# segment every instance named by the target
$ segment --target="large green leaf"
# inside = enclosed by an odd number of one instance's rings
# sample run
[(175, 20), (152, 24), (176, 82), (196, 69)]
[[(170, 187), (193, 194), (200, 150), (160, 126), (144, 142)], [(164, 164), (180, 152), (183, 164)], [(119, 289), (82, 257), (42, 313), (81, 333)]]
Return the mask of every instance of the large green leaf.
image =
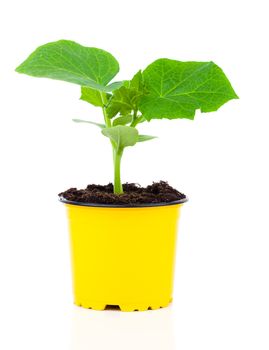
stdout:
[(167, 59), (159, 59), (148, 66), (142, 74), (147, 92), (141, 99), (139, 103), (139, 108), (143, 115), (147, 120), (163, 118), (173, 119), (178, 118), (183, 118), (194, 119), (196, 109), (199, 109), (203, 112), (210, 112), (216, 110), (229, 100), (238, 98), (230, 83), (224, 73), (217, 65), (212, 62), (183, 62)]
[(143, 94), (143, 88), (142, 75), (140, 70), (130, 81), (125, 81), (122, 87), (114, 91), (112, 96), (107, 107), (107, 114), (109, 118), (113, 118), (115, 116), (119, 113), (123, 115), (129, 114), (133, 110), (138, 110), (138, 102), (140, 98)]
[(113, 127), (103, 129), (102, 132), (104, 136), (109, 137), (112, 142), (116, 147), (118, 151), (122, 150), (126, 147), (135, 145), (138, 140), (138, 132), (135, 128), (127, 126), (118, 125)]
[(119, 65), (116, 59), (109, 53), (103, 50), (97, 48), (87, 47), (80, 45), (75, 42), (66, 40), (60, 40), (60, 41), (49, 43), (39, 47), (16, 69), (17, 72), (36, 77), (43, 77), (65, 81), (83, 86), (87, 86), (102, 91), (110, 91), (116, 87), (111, 84), (110, 88), (106, 86), (119, 71)]

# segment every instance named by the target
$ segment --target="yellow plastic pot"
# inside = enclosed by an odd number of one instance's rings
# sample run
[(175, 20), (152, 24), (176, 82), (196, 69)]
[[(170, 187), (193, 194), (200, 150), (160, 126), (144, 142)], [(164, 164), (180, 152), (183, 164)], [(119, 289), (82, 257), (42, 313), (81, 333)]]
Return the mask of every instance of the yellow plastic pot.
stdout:
[(130, 207), (87, 204), (69, 201), (61, 199), (65, 204), (68, 216), (70, 233), (73, 279), (74, 301), (76, 305), (97, 310), (103, 310), (108, 306), (117, 306), (123, 311), (155, 309), (168, 306), (172, 299), (174, 266), (177, 229), (177, 224), (182, 204), (185, 200), (166, 204), (138, 207)]

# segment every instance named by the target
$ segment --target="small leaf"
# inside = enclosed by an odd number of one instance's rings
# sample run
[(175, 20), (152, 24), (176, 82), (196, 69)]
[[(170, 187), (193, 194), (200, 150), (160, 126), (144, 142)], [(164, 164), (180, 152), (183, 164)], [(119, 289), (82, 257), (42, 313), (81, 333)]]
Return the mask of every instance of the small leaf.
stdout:
[(139, 70), (130, 81), (127, 81), (127, 87), (134, 89), (138, 91), (142, 92), (144, 88), (143, 82), (143, 78), (141, 70)]
[(102, 130), (103, 135), (110, 138), (110, 139), (116, 147), (118, 151), (122, 150), (126, 147), (135, 145), (138, 140), (138, 132), (135, 128), (127, 126), (118, 125), (110, 128), (106, 128)]
[(73, 41), (63, 40), (52, 42), (38, 47), (15, 71), (36, 77), (43, 77), (70, 82), (83, 86), (87, 86), (105, 92), (113, 90), (116, 83), (114, 83), (107, 87), (106, 86), (119, 71), (119, 65), (116, 59), (109, 53), (103, 50), (96, 48), (82, 46)]
[(132, 115), (128, 115), (124, 116), (121, 116), (117, 118), (113, 121), (113, 126), (121, 125), (125, 125), (131, 123), (132, 121)]
[(144, 70), (143, 75), (145, 86), (147, 90), (147, 94), (142, 97), (139, 104), (139, 108), (143, 115), (147, 120), (165, 118), (171, 119), (182, 118), (194, 119), (196, 109), (199, 109), (203, 112), (208, 112), (215, 111), (221, 106), (229, 100), (238, 98), (229, 81), (221, 69), (217, 65), (212, 62), (183, 62), (167, 59), (159, 59), (151, 64)]
[(87, 87), (82, 87), (81, 90), (81, 95), (80, 99), (84, 101), (88, 102), (95, 106), (99, 107), (103, 107), (102, 97), (101, 96), (101, 92), (98, 90)]
[(103, 107), (104, 105), (102, 99), (102, 92), (106, 92), (107, 98), (108, 101), (111, 97), (111, 94), (108, 93), (110, 92), (121, 87), (122, 86), (124, 82), (122, 81), (120, 82), (115, 82), (105, 87), (104, 87), (103, 91), (84, 86), (82, 87), (81, 88), (81, 95), (80, 99), (89, 103), (90, 103), (95, 106), (99, 107)]
[(124, 86), (123, 86), (119, 89), (114, 91), (112, 98), (110, 100), (108, 105), (106, 109), (108, 117), (111, 118), (115, 117), (118, 113), (124, 114), (122, 115), (128, 114), (132, 111), (133, 107), (132, 98), (128, 90), (129, 89)]
[(150, 140), (157, 138), (156, 136), (146, 135), (139, 135), (138, 142), (142, 142)]
[(119, 113), (123, 115), (129, 114), (132, 110), (136, 110), (138, 109), (137, 105), (139, 100), (143, 94), (143, 87), (141, 71), (139, 71), (132, 79), (131, 81), (124, 81), (122, 86), (118, 89), (114, 91), (112, 96), (107, 107), (107, 114), (109, 118), (113, 118)]
[(106, 128), (106, 125), (104, 124), (97, 123), (90, 121), (83, 120), (79, 119), (72, 119), (73, 122), (80, 123), (87, 123), (97, 126), (102, 129)]

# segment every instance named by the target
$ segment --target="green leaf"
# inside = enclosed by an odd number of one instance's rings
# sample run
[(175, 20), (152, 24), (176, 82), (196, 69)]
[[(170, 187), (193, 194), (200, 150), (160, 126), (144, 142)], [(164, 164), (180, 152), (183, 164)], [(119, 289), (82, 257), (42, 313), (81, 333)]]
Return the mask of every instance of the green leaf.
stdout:
[(109, 102), (109, 103), (106, 109), (108, 118), (112, 118), (115, 117), (118, 113), (123, 114), (128, 114), (132, 111), (133, 107), (133, 106), (130, 95), (127, 88), (123, 85), (120, 89), (116, 90), (115, 91), (112, 97)]
[(87, 123), (97, 126), (102, 129), (107, 127), (106, 126), (105, 124), (96, 123), (91, 121), (89, 121), (78, 119), (72, 119), (73, 122), (80, 123)]
[(110, 138), (110, 139), (117, 149), (117, 151), (123, 150), (126, 147), (135, 145), (138, 140), (138, 132), (135, 128), (127, 126), (118, 125), (110, 128), (106, 128), (102, 130), (103, 135)]
[(115, 90), (120, 88), (120, 87), (124, 85), (124, 81), (120, 81), (118, 82), (114, 82), (106, 86), (104, 89), (105, 92), (111, 92)]
[(129, 114), (133, 110), (138, 110), (138, 102), (143, 94), (143, 88), (142, 75), (140, 70), (132, 79), (131, 81), (124, 81), (123, 86), (113, 92), (113, 95), (108, 104), (107, 109), (107, 114), (109, 118), (113, 118), (119, 113), (123, 115)]
[(119, 71), (119, 65), (116, 59), (109, 53), (103, 50), (97, 48), (87, 47), (80, 45), (75, 42), (66, 40), (59, 40), (61, 41), (52, 42), (39, 47), (16, 69), (17, 72), (36, 77), (43, 77), (70, 82), (83, 86), (87, 86), (102, 91), (110, 91), (119, 86), (119, 83), (114, 83), (107, 87), (106, 86)]
[(140, 92), (142, 93), (144, 88), (143, 79), (143, 78), (141, 70), (139, 70), (130, 81), (126, 81), (125, 84), (128, 87), (135, 90)]
[(183, 62), (167, 59), (159, 59), (148, 66), (142, 73), (147, 94), (142, 97), (139, 104), (139, 108), (143, 115), (147, 120), (165, 118), (171, 119), (182, 118), (194, 119), (195, 111), (199, 109), (203, 112), (208, 112), (215, 111), (221, 106), (229, 100), (238, 98), (229, 81), (221, 69), (217, 65), (212, 62)]
[(80, 99), (84, 101), (88, 102), (95, 106), (99, 107), (103, 107), (102, 97), (101, 96), (101, 92), (98, 90), (87, 87), (81, 87), (81, 95)]
[(157, 138), (156, 136), (146, 135), (139, 135), (138, 142), (142, 142), (150, 140)]
[(125, 125), (131, 123), (132, 121), (132, 115), (128, 115), (124, 116), (121, 116), (117, 118), (113, 121), (113, 126), (121, 125)]

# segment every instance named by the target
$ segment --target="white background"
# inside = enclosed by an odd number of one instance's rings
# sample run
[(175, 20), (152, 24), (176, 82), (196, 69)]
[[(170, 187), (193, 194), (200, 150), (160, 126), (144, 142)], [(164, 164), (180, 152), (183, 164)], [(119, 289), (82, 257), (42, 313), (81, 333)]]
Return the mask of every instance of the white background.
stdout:
[[(0, 349), (78, 350), (95, 349), (213, 350), (254, 349), (264, 350), (269, 348), (269, 301), (268, 148), (268, 80), (268, 12), (265, 1), (214, 0), (162, 1), (101, 1), (13, 0), (1, 2), (0, 17), (1, 51), (0, 58), (1, 178), (0, 293)], [(71, 118), (90, 118), (96, 121), (101, 121), (101, 111), (79, 100), (79, 87), (71, 84), (19, 75), (13, 71), (38, 45), (59, 39), (71, 39), (87, 46), (99, 47), (109, 51), (120, 61), (121, 69), (118, 79), (128, 79), (139, 69), (144, 68), (156, 58), (165, 57), (181, 60), (212, 60), (221, 66), (231, 81), (240, 99), (229, 102), (216, 113), (197, 115), (195, 120), (157, 121), (141, 125), (141, 132), (160, 136), (155, 140), (127, 149), (123, 161), (123, 180), (144, 185), (163, 179), (188, 195), (190, 199), (183, 209), (179, 232), (174, 299), (172, 307), (163, 310), (138, 313), (100, 312), (81, 309), (73, 306), (72, 301), (67, 228), (64, 208), (57, 201), (57, 193), (71, 186), (83, 187), (90, 183), (106, 183), (112, 180), (112, 163), (109, 143), (94, 126), (71, 123)]]

